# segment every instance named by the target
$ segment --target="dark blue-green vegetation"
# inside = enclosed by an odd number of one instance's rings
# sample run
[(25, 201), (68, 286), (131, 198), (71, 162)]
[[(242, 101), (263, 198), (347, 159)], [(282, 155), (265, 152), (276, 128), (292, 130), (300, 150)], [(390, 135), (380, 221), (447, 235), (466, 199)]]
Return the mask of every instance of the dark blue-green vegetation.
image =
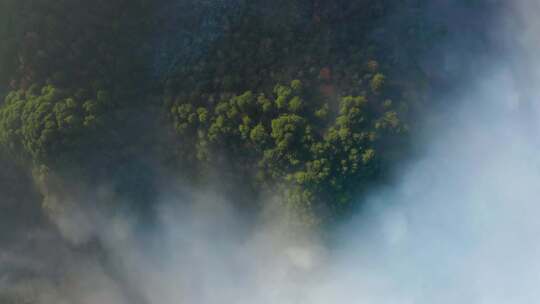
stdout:
[(63, 208), (50, 203), (49, 196), (60, 197), (71, 190), (75, 182), (88, 189), (101, 184), (109, 185), (129, 210), (148, 211), (156, 198), (158, 175), (173, 176), (200, 186), (221, 178), (221, 185), (241, 207), (253, 211), (262, 210), (269, 195), (276, 196), (291, 216), (289, 220), (302, 225), (319, 226), (335, 222), (358, 208), (364, 194), (386, 180), (392, 170), (407, 154), (409, 138), (415, 130), (414, 117), (430, 104), (427, 100), (431, 88), (445, 82), (426, 68), (425, 56), (448, 35), (448, 29), (430, 16), (431, 1), (349, 0), (209, 1), (168, 0), (156, 1), (134, 0), (5, 0), (0, 3), (0, 91), (3, 101), (0, 108), (0, 141), (2, 156), (31, 171), (49, 209)]

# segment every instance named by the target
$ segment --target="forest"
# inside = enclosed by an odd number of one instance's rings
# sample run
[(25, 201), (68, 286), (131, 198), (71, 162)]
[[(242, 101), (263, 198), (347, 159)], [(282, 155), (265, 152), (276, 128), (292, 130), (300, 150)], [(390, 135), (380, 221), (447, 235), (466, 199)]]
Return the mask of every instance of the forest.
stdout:
[[(255, 225), (266, 209), (278, 204), (287, 225), (326, 232), (362, 210), (364, 198), (375, 189), (385, 186), (406, 159), (415, 156), (414, 139), (424, 133), (422, 122), (437, 110), (451, 105), (436, 102), (438, 95), (456, 90), (475, 70), (475, 54), (491, 49), (490, 40), (481, 34), (499, 7), (492, 1), (455, 0), (444, 17), (434, 0), (274, 0), (153, 0), (0, 0), (0, 231), (0, 241), (12, 242), (29, 227), (54, 230), (54, 219), (75, 209), (111, 213), (130, 213), (141, 227), (153, 223), (164, 187), (213, 188)], [(449, 43), (461, 49), (460, 66), (441, 67)], [(91, 251), (102, 246), (92, 238), (72, 244), (77, 250)], [(457, 26), (454, 19), (462, 13), (476, 16)], [(107, 188), (105, 197), (98, 189)]]

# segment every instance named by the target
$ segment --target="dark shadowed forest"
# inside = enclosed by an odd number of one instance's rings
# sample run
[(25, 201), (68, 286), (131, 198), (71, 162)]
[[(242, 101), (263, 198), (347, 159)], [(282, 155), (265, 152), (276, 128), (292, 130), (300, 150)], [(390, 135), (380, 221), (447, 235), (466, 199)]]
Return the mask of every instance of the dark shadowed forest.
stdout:
[[(418, 143), (445, 112), (458, 104), (441, 97), (459, 95), (467, 81), (506, 49), (490, 30), (505, 5), (504, 1), (472, 0), (205, 0), (94, 0), (0, 0), (0, 302), (8, 304), (37, 303), (159, 303), (144, 299), (122, 257), (108, 247), (103, 217), (126, 216), (139, 235), (159, 234), (160, 208), (167, 196), (189, 198), (209, 189), (242, 217), (242, 232), (256, 230), (270, 210), (279, 210), (279, 223), (291, 231), (316, 231), (331, 246), (334, 229), (364, 210), (365, 197), (388, 185), (408, 160), (418, 157)], [(62, 296), (63, 301), (40, 298), (42, 291), (68, 288), (69, 272), (79, 260), (100, 265), (105, 277), (119, 289), (125, 302)], [(219, 200), (207, 208), (220, 210)], [(184, 303), (215, 303), (189, 299)], [(175, 219), (191, 223), (183, 215)]]

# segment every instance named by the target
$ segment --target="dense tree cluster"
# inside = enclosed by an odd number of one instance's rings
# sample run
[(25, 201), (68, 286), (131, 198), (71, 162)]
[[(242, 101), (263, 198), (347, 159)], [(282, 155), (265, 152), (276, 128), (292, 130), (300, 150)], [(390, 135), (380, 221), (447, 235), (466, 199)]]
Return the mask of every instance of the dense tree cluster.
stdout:
[(41, 88), (33, 87), (27, 90), (12, 91), (7, 97), (4, 106), (0, 111), (0, 120), (2, 124), (1, 141), (7, 144), (8, 148), (28, 154), (26, 158), (34, 160), (38, 164), (57, 164), (67, 160), (63, 155), (81, 152), (82, 141), (88, 140), (88, 133), (84, 132), (95, 129), (98, 124), (102, 123), (101, 117), (109, 102), (109, 97), (105, 91), (100, 91), (91, 99), (83, 94), (73, 96), (67, 91), (49, 85)]
[(186, 147), (195, 147), (194, 151), (182, 151), (180, 154), (211, 168), (234, 168), (235, 174), (242, 173), (248, 183), (252, 181), (269, 189), (276, 187), (282, 191), (289, 207), (296, 210), (310, 222), (319, 220), (325, 216), (334, 216), (349, 208), (355, 194), (379, 176), (381, 167), (392, 153), (401, 150), (395, 139), (406, 134), (407, 128), (399, 118), (399, 108), (382, 94), (384, 75), (375, 72), (366, 76), (370, 78), (362, 95), (341, 97), (336, 107), (331, 106), (328, 100), (309, 93), (300, 80), (294, 80), (288, 85), (276, 85), (271, 94), (248, 92), (198, 107), (190, 103), (177, 102), (171, 111), (175, 126)]

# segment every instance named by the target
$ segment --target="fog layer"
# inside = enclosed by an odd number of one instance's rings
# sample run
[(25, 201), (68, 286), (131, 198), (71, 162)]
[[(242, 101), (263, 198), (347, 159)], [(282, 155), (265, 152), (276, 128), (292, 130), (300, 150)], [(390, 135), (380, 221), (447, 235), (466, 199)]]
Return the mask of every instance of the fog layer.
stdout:
[[(159, 304), (186, 303), (212, 304), (217, 303), (307, 303), (311, 304), (344, 303), (386, 304), (393, 303), (453, 303), (526, 304), (540, 302), (540, 264), (539, 221), (540, 173), (538, 91), (540, 59), (535, 53), (540, 45), (540, 25), (537, 20), (540, 7), (535, 1), (519, 0), (507, 6), (507, 14), (492, 31), (506, 52), (488, 61), (458, 92), (445, 96), (440, 102), (451, 105), (433, 121), (426, 122), (426, 136), (417, 139), (418, 155), (402, 167), (390, 185), (372, 192), (357, 215), (322, 241), (315, 232), (291, 230), (273, 211), (258, 225), (247, 224), (221, 196), (210, 189), (171, 191), (163, 192), (155, 228), (141, 231), (126, 215), (92, 214), (91, 224), (106, 256), (65, 253), (63, 247), (48, 255), (55, 255), (66, 270), (68, 279), (44, 280), (28, 285), (14, 283), (7, 277), (0, 281), (0, 291), (21, 288), (38, 303), (122, 304), (127, 303)], [(74, 236), (85, 225), (72, 219), (58, 218), (59, 228)], [(12, 259), (12, 255), (5, 253), (1, 258)]]

